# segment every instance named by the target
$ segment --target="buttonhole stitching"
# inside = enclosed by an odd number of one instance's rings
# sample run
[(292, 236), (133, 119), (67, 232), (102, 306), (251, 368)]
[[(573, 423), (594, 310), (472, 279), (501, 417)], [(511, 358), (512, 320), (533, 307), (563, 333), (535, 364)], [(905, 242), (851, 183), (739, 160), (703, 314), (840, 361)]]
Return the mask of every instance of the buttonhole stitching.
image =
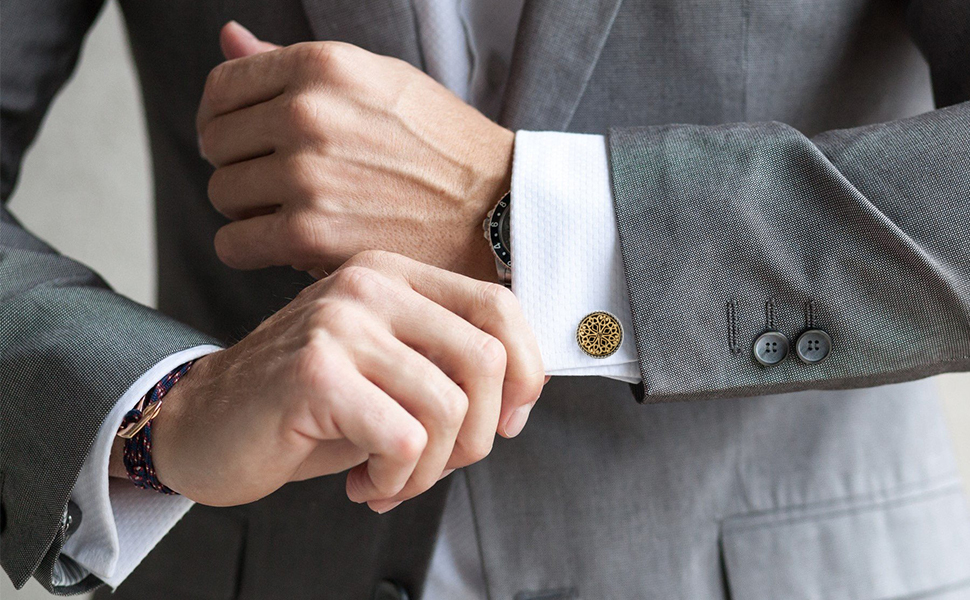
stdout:
[(807, 329), (815, 329), (815, 301), (811, 299), (805, 303), (805, 320)]
[(732, 354), (741, 354), (741, 348), (738, 341), (737, 320), (737, 303), (735, 299), (730, 299), (727, 303), (728, 333), (728, 339), (729, 349)]
[(767, 330), (775, 330), (776, 310), (776, 305), (774, 299), (769, 299), (766, 303), (765, 307), (766, 325)]

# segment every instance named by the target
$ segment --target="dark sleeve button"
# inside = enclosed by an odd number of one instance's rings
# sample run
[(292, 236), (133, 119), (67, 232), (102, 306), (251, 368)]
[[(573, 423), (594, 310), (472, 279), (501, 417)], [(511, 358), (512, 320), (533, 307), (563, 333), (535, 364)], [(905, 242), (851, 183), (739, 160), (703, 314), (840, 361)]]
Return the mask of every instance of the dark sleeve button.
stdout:
[(372, 600), (409, 600), (410, 596), (405, 588), (396, 582), (388, 580), (382, 580), (375, 585), (372, 597)]
[(754, 359), (764, 366), (772, 366), (784, 360), (789, 351), (789, 342), (787, 337), (781, 333), (776, 331), (768, 331), (759, 336), (754, 343), (753, 352)]
[(824, 360), (830, 354), (832, 343), (830, 336), (825, 331), (817, 329), (810, 329), (801, 334), (796, 343), (796, 353), (802, 362), (809, 364), (816, 364)]
[(64, 511), (60, 523), (60, 527), (64, 534), (65, 541), (71, 537), (77, 530), (82, 520), (82, 516), (80, 508), (73, 501), (69, 501), (67, 506)]

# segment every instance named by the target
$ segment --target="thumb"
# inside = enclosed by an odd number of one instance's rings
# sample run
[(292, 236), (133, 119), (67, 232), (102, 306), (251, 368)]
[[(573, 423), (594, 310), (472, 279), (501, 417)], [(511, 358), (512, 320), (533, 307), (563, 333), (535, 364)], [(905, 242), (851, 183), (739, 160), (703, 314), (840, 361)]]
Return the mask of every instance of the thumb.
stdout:
[(220, 45), (225, 58), (229, 60), (250, 56), (256, 54), (278, 49), (277, 45), (259, 40), (254, 34), (234, 20), (228, 22), (220, 31)]

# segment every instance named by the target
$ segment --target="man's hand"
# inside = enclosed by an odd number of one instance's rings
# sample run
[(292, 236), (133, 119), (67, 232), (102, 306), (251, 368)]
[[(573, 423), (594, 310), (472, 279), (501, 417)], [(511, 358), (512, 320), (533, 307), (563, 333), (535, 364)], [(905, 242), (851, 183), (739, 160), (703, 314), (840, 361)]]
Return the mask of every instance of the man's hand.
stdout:
[[(370, 252), (356, 256), (327, 278), (313, 284), (236, 345), (201, 359), (167, 396), (153, 424), (153, 458), (160, 482), (203, 504), (232, 505), (250, 502), (268, 495), (286, 483), (353, 469), (347, 475), (347, 495), (381, 513), (428, 489), (451, 469), (475, 463), (490, 452), (496, 431), (510, 438), (520, 433), (544, 383), (539, 349), (511, 292), (499, 285), (481, 282), (390, 253)], [(112, 474), (124, 476), (118, 446), (112, 456)]]
[(210, 181), (209, 196), (215, 207), (234, 222), (220, 229), (214, 241), (219, 257), (230, 266), (247, 269), (286, 264), (304, 270), (333, 269), (359, 251), (371, 249), (391, 250), (434, 265), (482, 279), (496, 280), (494, 262), (481, 230), (482, 219), (509, 187), (514, 134), (485, 117), (421, 71), (400, 60), (376, 55), (354, 46), (335, 42), (301, 43), (281, 49), (258, 40), (232, 22), (222, 32), (223, 50), (231, 59), (215, 68), (208, 78), (197, 121), (201, 152), (217, 168)]

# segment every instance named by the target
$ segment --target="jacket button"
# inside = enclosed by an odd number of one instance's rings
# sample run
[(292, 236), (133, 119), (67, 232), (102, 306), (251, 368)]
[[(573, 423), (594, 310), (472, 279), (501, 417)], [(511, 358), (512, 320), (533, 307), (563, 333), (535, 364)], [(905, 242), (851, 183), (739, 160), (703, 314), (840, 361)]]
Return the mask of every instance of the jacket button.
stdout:
[(77, 530), (81, 522), (82, 517), (80, 509), (73, 501), (69, 501), (62, 515), (60, 523), (60, 527), (63, 532), (65, 541), (71, 537)]
[(762, 334), (756, 339), (753, 349), (753, 356), (759, 363), (765, 366), (772, 366), (782, 361), (788, 355), (789, 349), (789, 342), (786, 336), (779, 332), (775, 331), (769, 331)]
[(801, 334), (796, 343), (796, 353), (802, 362), (809, 364), (816, 364), (824, 360), (830, 354), (832, 343), (830, 336), (825, 331), (817, 329), (810, 329)]
[(410, 596), (405, 588), (396, 582), (388, 580), (382, 580), (376, 584), (372, 596), (372, 600), (409, 600)]

